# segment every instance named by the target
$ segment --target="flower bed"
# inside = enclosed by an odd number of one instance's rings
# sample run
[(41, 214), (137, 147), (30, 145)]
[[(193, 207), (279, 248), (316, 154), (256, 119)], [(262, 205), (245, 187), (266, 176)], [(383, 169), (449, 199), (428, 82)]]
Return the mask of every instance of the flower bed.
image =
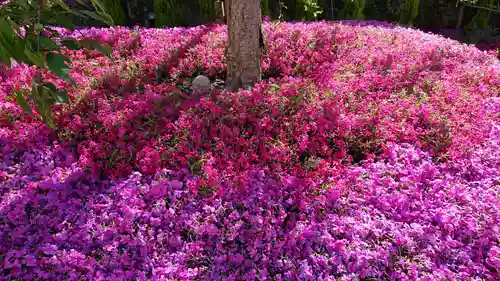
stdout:
[[(500, 117), (497, 121), (488, 141), (464, 159), (446, 164), (435, 164), (428, 154), (408, 144), (389, 144), (388, 160), (349, 168), (321, 190), (315, 187), (315, 182), (284, 174), (280, 178), (270, 177), (262, 170), (251, 171), (240, 189), (225, 185), (215, 194), (190, 191), (200, 178), (194, 177), (187, 171), (161, 171), (153, 177), (134, 173), (124, 180), (93, 181), (73, 163), (72, 153), (54, 145), (47, 149), (18, 151), (3, 156), (1, 166), (0, 241), (5, 277), (56, 279), (61, 278), (95, 280), (123, 279), (154, 280), (174, 279), (245, 280), (273, 276), (279, 280), (351, 280), (374, 277), (396, 280), (466, 280), (473, 275), (478, 280), (495, 280), (499, 264), (498, 248), (498, 186), (500, 182)], [(490, 102), (490, 110), (498, 113), (500, 102), (497, 98)]]
[(495, 57), (470, 46), (419, 31), (373, 22), (264, 24), (267, 49), (262, 61), (265, 80), (250, 90), (234, 93), (214, 91), (205, 97), (194, 97), (188, 87), (192, 76), (202, 72), (213, 79), (225, 77), (224, 53), (227, 37), (223, 26), (182, 29), (93, 29), (66, 36), (85, 36), (113, 44), (115, 50), (111, 60), (94, 51), (67, 51), (75, 63), (71, 74), (80, 86), (69, 91), (73, 105), (55, 107), (57, 130), (53, 132), (18, 109), (9, 92), (28, 85), (33, 71), (20, 65), (0, 75), (0, 260), (5, 278), (56, 280), (366, 280), (490, 280), (499, 278), (500, 259), (499, 230), (500, 142), (500, 63)]

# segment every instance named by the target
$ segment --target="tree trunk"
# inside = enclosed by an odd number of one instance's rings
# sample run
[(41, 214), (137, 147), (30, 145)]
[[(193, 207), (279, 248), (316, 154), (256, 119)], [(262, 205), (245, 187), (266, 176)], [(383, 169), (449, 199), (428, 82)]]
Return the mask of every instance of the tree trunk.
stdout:
[(228, 32), (228, 48), (226, 52), (227, 66), (227, 75), (226, 86), (229, 91), (236, 91), (241, 88), (247, 88), (252, 86), (261, 80), (261, 69), (260, 65), (261, 53), (260, 39), (261, 33), (261, 21), (262, 23), (260, 0), (225, 0), (227, 14)]

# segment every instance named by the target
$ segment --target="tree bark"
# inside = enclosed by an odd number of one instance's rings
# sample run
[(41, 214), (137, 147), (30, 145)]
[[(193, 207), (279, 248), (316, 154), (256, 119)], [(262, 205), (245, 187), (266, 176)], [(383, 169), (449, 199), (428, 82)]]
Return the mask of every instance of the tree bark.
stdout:
[(226, 88), (230, 91), (236, 91), (242, 88), (247, 88), (252, 86), (261, 80), (261, 65), (260, 67), (261, 53), (260, 39), (261, 33), (261, 21), (262, 23), (260, 0), (225, 0), (228, 29), (228, 48), (226, 52), (227, 68), (227, 73)]

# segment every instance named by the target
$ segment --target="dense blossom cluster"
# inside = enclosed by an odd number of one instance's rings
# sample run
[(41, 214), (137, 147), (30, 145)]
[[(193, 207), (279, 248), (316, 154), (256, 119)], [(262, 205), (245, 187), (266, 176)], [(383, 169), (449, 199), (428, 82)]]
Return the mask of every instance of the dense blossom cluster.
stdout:
[[(0, 69), (0, 262), (4, 278), (28, 280), (494, 280), (499, 279), (500, 257), (500, 96), (500, 63), (495, 56), (449, 39), (387, 24), (366, 22), (264, 24), (266, 49), (262, 62), (265, 80), (250, 90), (233, 93), (214, 90), (202, 98), (189, 90), (191, 78), (201, 73), (213, 79), (223, 79), (226, 71), (224, 57), (227, 35), (224, 26), (163, 29), (87, 29), (70, 32), (61, 30), (62, 36), (94, 38), (115, 47), (111, 59), (96, 51), (67, 51), (73, 62), (72, 76), (79, 85), (69, 91), (72, 104), (55, 107), (57, 130), (52, 131), (16, 107), (11, 90), (27, 88), (34, 71), (19, 64), (10, 70)], [(68, 86), (47, 73), (43, 76), (58, 86)]]

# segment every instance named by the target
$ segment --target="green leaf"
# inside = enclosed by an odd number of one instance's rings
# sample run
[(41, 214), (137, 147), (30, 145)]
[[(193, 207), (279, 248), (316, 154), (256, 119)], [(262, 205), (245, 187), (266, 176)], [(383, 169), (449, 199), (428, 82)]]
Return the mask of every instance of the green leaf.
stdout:
[(87, 0), (76, 0), (76, 3), (82, 6), (89, 7), (91, 7), (87, 5), (89, 4)]
[(110, 57), (110, 56), (113, 52), (112, 46), (106, 43), (101, 45), (102, 44), (96, 43), (98, 44), (94, 47), (98, 50), (104, 54), (108, 57)]
[(12, 57), (10, 54), (9, 49), (4, 38), (0, 35), (0, 57), (2, 61), (10, 66), (10, 58)]
[[(41, 85), (37, 82), (33, 80), (31, 97), (34, 99), (36, 106), (37, 111), (41, 117), (43, 121), (47, 124), (52, 128), (55, 128), (54, 123), (52, 117), (52, 109), (53, 99), (49, 95), (51, 94), (46, 92), (46, 88)], [(39, 75), (40, 77), (40, 72)], [(41, 79), (36, 79), (39, 80)]]
[(66, 28), (72, 31), (76, 28), (75, 27), (73, 23), (74, 20), (70, 17), (70, 14), (63, 14), (59, 13), (55, 15), (54, 14), (53, 20), (55, 25)]
[(80, 49), (80, 47), (77, 42), (76, 39), (72, 38), (68, 38), (60, 41), (62, 45), (71, 50), (76, 50)]
[(74, 80), (70, 77), (69, 72), (72, 69), (71, 66), (67, 65), (66, 62), (71, 62), (68, 58), (61, 54), (52, 53), (52, 52), (47, 54), (46, 58), (47, 60), (47, 64), (50, 70), (60, 78), (67, 82), (71, 83), (72, 85), (76, 84)]
[(28, 38), (32, 46), (36, 47), (39, 43), (40, 45), (40, 49), (43, 50), (52, 51), (56, 51), (60, 50), (60, 48), (55, 41), (49, 38), (44, 36), (40, 36), (38, 37), (33, 35), (29, 35)]
[(13, 29), (11, 25), (6, 19), (7, 18), (0, 18), (0, 33), (7, 39), (11, 39), (11, 41), (15, 34)]
[(55, 41), (47, 37), (43, 36), (39, 36), (40, 47), (46, 50), (52, 51), (55, 50), (60, 50), (60, 48)]
[(24, 55), (28, 58), (31, 63), (32, 64), (42, 68), (44, 67), (44, 59), (42, 54), (31, 50), (26, 46), (25, 50), (24, 51)]
[(33, 79), (34, 83), (39, 84), (42, 82), (42, 77), (43, 79), (41, 72), (37, 71), (37, 73), (35, 75)]
[[(41, 15), (41, 21), (47, 26), (55, 26), (67, 28), (67, 29), (74, 30), (74, 26), (72, 17), (75, 13), (73, 11), (69, 12), (55, 12), (49, 11), (42, 14)], [(46, 27), (46, 29), (50, 29), (48, 28)]]
[(16, 4), (23, 8), (23, 9), (27, 9), (29, 8), (28, 3), (28, 1), (26, 0), (16, 0)]
[(16, 61), (26, 63), (30, 65), (34, 65), (31, 61), (24, 53), (26, 42), (20, 39), (17, 39), (10, 41), (6, 39), (2, 36), (0, 36), (0, 44), (3, 48), (6, 54), (6, 57), (10, 60), (11, 58)]
[(65, 10), (67, 11), (71, 11), (71, 9), (64, 1), (60, 0), (53, 0), (51, 1), (57, 4)]
[(64, 91), (59, 90), (51, 83), (44, 83), (43, 85), (45, 89), (47, 89), (51, 96), (54, 100), (55, 101), (54, 104), (67, 104), (69, 103), (69, 99), (68, 94)]
[(16, 97), (16, 101), (17, 103), (23, 110), (31, 115), (33, 115), (32, 109), (31, 108), (28, 103), (24, 97), (21, 92), (17, 91), (15, 93)]
[(58, 91), (58, 90), (54, 84), (49, 82), (45, 83), (44, 82), (43, 86), (53, 91)]
[(93, 45), (95, 40), (87, 39), (82, 39), (78, 41), (78, 44), (81, 48), (89, 50), (94, 49)]
[(2, 47), (1, 40), (0, 41), (0, 61), (4, 63), (6, 66), (10, 68), (11, 66), (10, 54), (9, 56), (7, 52), (7, 51)]
[(11, 26), (13, 29), (13, 30), (18, 31), (20, 30), (20, 26), (15, 22), (11, 20), (9, 21)]
[(38, 104), (39, 101), (43, 99), (42, 98), (40, 91), (39, 92), (38, 82), (41, 78), (41, 74), (38, 72), (32, 82), (31, 94), (31, 98)]
[(105, 6), (98, 0), (91, 0), (92, 3), (95, 8), (100, 10), (104, 12), (106, 12)]
[(115, 24), (113, 18), (108, 13), (104, 12), (97, 12), (105, 21), (102, 22), (106, 24), (110, 26), (116, 25)]
[(51, 35), (55, 37), (59, 37), (60, 35), (59, 31), (53, 29), (49, 27), (46, 27), (46, 31), (51, 33)]
[(113, 19), (107, 14), (102, 12), (96, 11), (98, 12), (92, 12), (84, 10), (80, 10), (79, 13), (80, 13), (98, 21), (99, 21), (108, 25), (114, 25)]
[(95, 49), (98, 50), (104, 54), (109, 57), (112, 53), (112, 48), (109, 44), (105, 43), (101, 45), (100, 41), (88, 39), (83, 39), (78, 42), (80, 46), (84, 48), (84, 49), (91, 50)]
[(3, 50), (3, 56), (2, 61), (12, 58), (19, 62), (24, 62), (28, 64), (33, 65), (30, 59), (25, 56), (24, 51), (26, 45), (24, 39), (20, 38), (14, 31), (9, 22), (6, 18), (0, 18), (0, 45)]

